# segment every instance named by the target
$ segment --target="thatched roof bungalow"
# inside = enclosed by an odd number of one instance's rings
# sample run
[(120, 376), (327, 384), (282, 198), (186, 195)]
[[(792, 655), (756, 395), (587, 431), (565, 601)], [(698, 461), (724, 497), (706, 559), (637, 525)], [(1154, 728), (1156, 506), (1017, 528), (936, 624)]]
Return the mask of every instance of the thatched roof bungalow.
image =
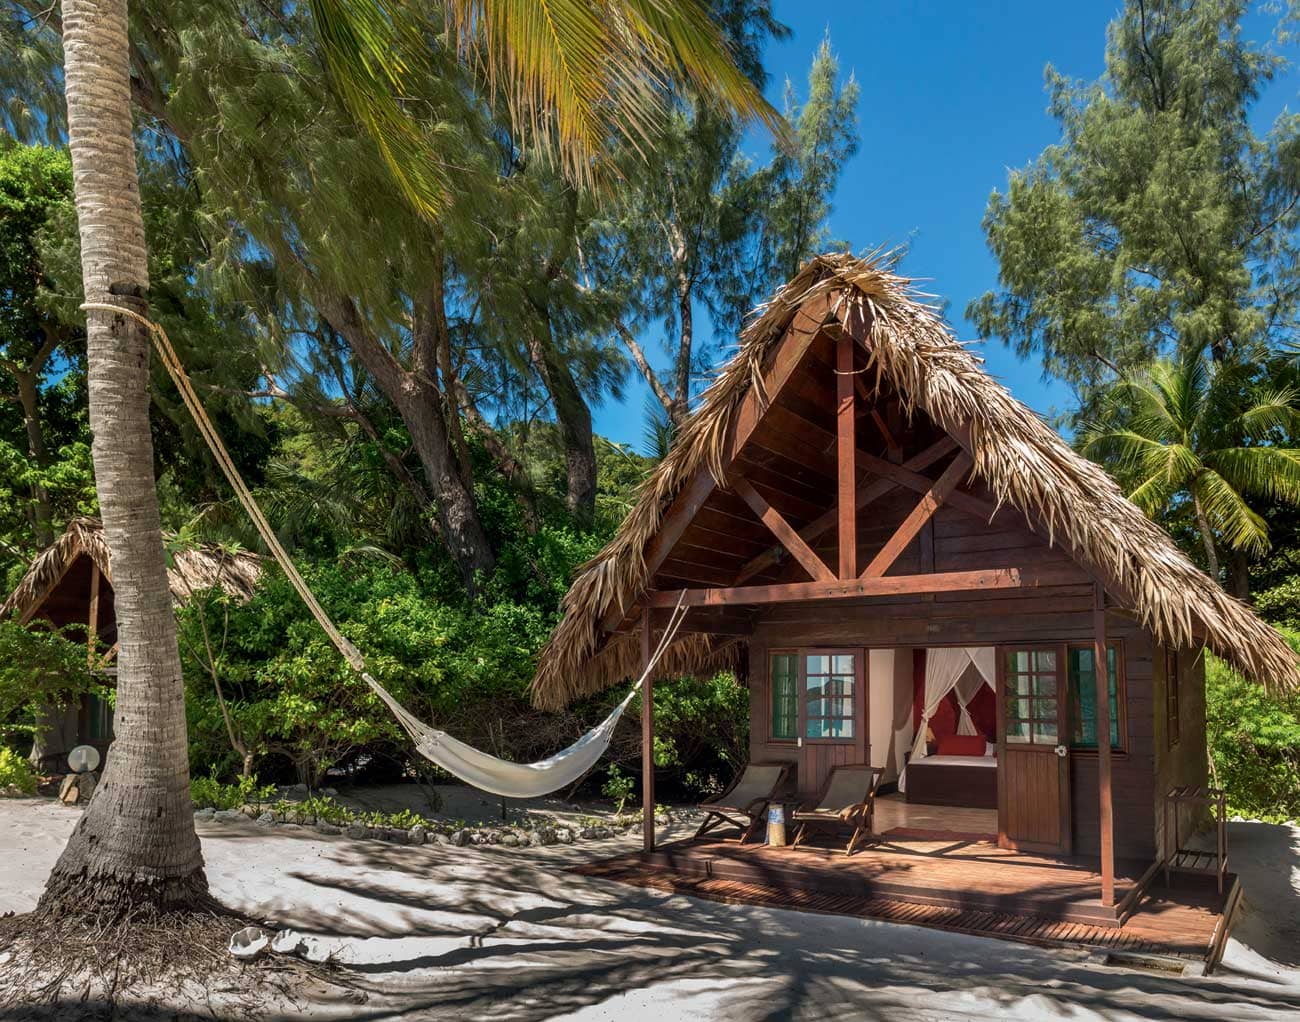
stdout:
[[(1165, 795), (1173, 787), (1205, 786), (1204, 648), (1277, 691), (1297, 685), (1297, 659), (1278, 633), (1196, 567), (1097, 465), (1084, 458), (986, 372), (979, 357), (956, 340), (938, 312), (883, 259), (826, 254), (811, 261), (758, 312), (612, 541), (582, 568), (563, 601), (563, 617), (542, 654), (531, 692), (538, 707), (557, 708), (635, 676), (677, 602), (690, 606), (685, 625), (656, 673), (664, 677), (734, 665), (750, 691), (751, 759), (789, 763), (799, 795), (818, 793), (836, 764), (864, 763), (881, 769), (900, 804), (934, 802), (958, 807), (1007, 848), (1100, 856), (1104, 907), (1115, 905), (1115, 858), (1149, 861), (1186, 830), (1186, 814), (1166, 833)], [(983, 763), (943, 752), (944, 743), (988, 754)]]
[[(83, 516), (72, 520), (53, 544), (37, 556), (16, 587), (0, 605), (0, 621), (13, 617), (23, 624), (46, 625), (83, 634), (92, 650), (101, 645), (108, 651), (95, 662), (111, 679), (117, 646), (110, 554), (99, 520)], [(238, 599), (250, 598), (262, 571), (261, 557), (245, 551), (229, 552), (210, 544), (191, 544), (172, 551), (167, 575), (174, 605), (182, 605), (195, 594), (219, 586)], [(79, 707), (51, 716), (44, 736), (38, 736), (36, 759), (55, 760), (80, 741), (106, 746), (111, 736), (111, 715), (106, 704), (87, 696)]]

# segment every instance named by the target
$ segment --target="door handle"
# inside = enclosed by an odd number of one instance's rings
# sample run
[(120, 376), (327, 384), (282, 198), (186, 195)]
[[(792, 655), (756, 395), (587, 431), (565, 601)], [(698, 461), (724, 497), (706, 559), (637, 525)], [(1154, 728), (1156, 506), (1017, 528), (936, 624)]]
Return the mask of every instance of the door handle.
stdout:
[(803, 738), (799, 737), (797, 740), (797, 748), (803, 748)]
[(1068, 751), (1067, 747), (1064, 745), (1057, 745), (1054, 750), (1056, 755), (1061, 758), (1066, 758)]

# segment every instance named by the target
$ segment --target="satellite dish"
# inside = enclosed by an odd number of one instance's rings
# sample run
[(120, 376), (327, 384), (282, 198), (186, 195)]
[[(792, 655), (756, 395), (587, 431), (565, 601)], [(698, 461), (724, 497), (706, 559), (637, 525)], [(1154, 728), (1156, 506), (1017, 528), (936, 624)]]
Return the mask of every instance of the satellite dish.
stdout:
[(71, 770), (76, 773), (89, 772), (96, 770), (100, 763), (100, 752), (92, 745), (78, 745), (68, 753), (68, 763)]

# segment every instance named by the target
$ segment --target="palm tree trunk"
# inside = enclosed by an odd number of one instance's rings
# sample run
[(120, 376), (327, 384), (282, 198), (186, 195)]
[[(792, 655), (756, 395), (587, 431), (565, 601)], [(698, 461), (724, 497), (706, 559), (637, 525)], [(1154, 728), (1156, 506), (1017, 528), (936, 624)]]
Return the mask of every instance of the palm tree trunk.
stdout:
[(1217, 581), (1219, 580), (1220, 566), (1209, 521), (1195, 485), (1192, 486), (1191, 493), (1196, 517), (1207, 559), (1208, 574)]
[[(87, 317), (89, 403), (97, 490), (105, 532), (112, 556), (119, 649), (115, 735), (100, 785), (48, 880), (37, 911), (53, 915), (111, 911), (116, 918), (141, 907), (163, 910), (196, 906), (207, 901), (207, 884), (190, 803), (183, 687), (153, 473), (148, 386), (149, 341), (143, 327), (126, 316), (91, 310)], [(147, 315), (148, 272), (131, 119), (126, 0), (64, 0), (63, 19), (68, 124), (86, 299), (117, 304)]]

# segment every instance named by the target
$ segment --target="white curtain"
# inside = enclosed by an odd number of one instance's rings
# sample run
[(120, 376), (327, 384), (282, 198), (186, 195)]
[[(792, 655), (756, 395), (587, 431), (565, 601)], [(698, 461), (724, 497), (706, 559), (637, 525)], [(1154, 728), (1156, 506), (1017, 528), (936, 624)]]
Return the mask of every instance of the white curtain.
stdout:
[(958, 734), (971, 736), (981, 734), (974, 724), (969, 711), (969, 704), (982, 687), (986, 686), (995, 690), (995, 655), (993, 647), (977, 647), (964, 650), (970, 655), (970, 662), (976, 669), (975, 671), (965, 670), (954, 689), (959, 709)]
[(967, 648), (947, 648), (927, 649), (924, 699), (922, 717), (916, 733), (912, 754), (912, 762), (927, 756), (927, 735), (931, 718), (938, 710), (944, 698), (957, 684), (971, 663), (972, 658)]

